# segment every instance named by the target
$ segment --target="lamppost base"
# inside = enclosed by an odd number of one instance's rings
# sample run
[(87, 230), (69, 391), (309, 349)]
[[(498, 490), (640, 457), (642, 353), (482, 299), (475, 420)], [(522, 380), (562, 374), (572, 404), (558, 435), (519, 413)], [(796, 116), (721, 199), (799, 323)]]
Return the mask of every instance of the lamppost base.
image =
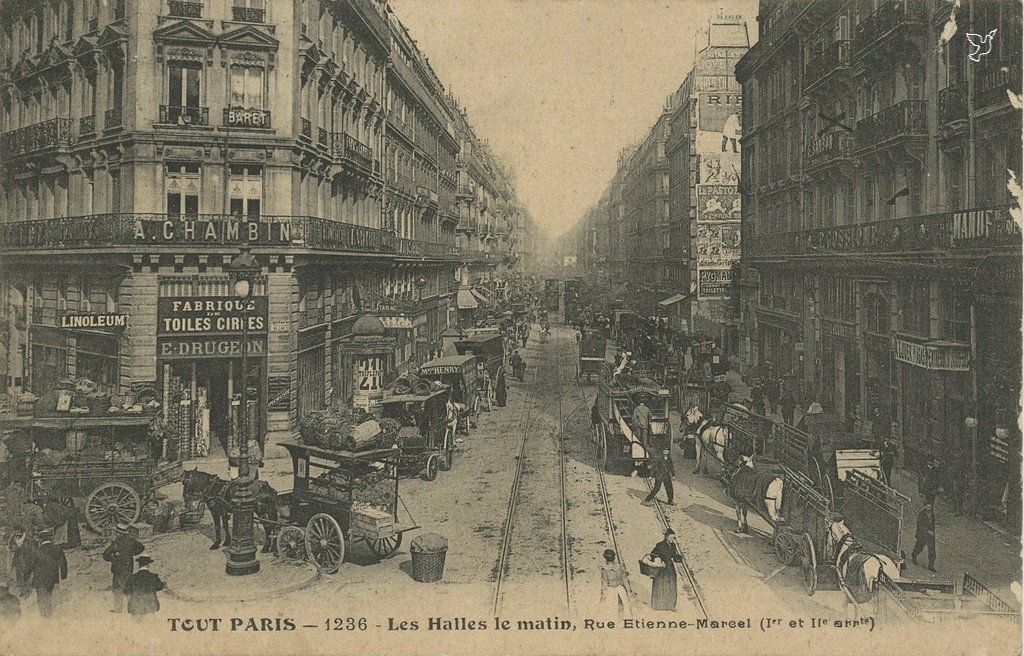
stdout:
[(254, 574), (260, 571), (261, 563), (255, 556), (255, 552), (251, 553), (234, 553), (228, 550), (228, 558), (225, 571), (228, 576), (241, 576)]

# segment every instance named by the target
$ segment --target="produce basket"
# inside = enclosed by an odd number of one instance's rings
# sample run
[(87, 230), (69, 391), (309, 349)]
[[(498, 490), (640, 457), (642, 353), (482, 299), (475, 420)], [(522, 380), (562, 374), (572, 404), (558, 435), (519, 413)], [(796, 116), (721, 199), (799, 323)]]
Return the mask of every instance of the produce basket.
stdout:
[(432, 533), (426, 533), (413, 540), (410, 546), (410, 551), (412, 559), (412, 578), (418, 582), (436, 582), (442, 580), (448, 543), (443, 536)]
[(645, 576), (652, 577), (656, 576), (664, 567), (660, 560), (654, 561), (650, 555), (649, 555), (639, 560), (640, 573)]

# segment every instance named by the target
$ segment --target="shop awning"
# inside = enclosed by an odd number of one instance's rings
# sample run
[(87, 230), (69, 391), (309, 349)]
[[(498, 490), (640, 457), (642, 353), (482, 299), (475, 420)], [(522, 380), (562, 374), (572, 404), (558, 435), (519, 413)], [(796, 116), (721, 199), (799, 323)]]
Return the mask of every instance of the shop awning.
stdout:
[(461, 310), (470, 310), (479, 308), (479, 304), (470, 289), (459, 289), (457, 293), (457, 307)]
[(486, 294), (486, 290), (483, 290), (479, 288), (473, 288), (471, 291), (473, 296), (474, 296), (482, 302), (489, 303), (489, 298)]
[(658, 302), (658, 305), (664, 307), (668, 307), (677, 303), (685, 299), (686, 295), (678, 293), (669, 297)]

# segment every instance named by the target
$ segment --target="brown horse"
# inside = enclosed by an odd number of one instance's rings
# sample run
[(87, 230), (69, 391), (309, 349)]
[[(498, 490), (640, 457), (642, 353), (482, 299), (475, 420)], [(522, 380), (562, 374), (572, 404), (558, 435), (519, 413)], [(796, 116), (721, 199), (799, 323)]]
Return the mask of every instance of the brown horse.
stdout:
[[(227, 481), (211, 474), (194, 469), (185, 472), (182, 480), (184, 500), (201, 499), (210, 510), (214, 522), (215, 532), (215, 540), (210, 549), (218, 549), (221, 545), (221, 531), (223, 528), (224, 536), (223, 546), (231, 546), (230, 515), (234, 509), (231, 500), (239, 483), (238, 479)], [(265, 539), (262, 552), (266, 553), (274, 549), (278, 526), (277, 491), (265, 481), (255, 480), (253, 489), (255, 500), (254, 515), (266, 526)]]

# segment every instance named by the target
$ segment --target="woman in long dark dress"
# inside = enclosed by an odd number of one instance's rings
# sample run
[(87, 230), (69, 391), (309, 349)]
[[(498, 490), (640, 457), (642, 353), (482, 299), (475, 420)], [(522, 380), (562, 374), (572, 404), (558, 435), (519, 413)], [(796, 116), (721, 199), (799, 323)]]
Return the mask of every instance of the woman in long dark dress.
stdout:
[(496, 399), (498, 407), (505, 407), (507, 400), (507, 385), (504, 366), (500, 366), (497, 373), (496, 392)]
[(659, 568), (657, 574), (653, 577), (651, 603), (651, 609), (656, 610), (674, 611), (677, 603), (677, 579), (674, 563), (683, 561), (678, 549), (674, 531), (668, 528), (664, 535), (664, 539), (655, 545), (651, 551), (652, 555), (656, 556), (664, 563), (664, 567)]

